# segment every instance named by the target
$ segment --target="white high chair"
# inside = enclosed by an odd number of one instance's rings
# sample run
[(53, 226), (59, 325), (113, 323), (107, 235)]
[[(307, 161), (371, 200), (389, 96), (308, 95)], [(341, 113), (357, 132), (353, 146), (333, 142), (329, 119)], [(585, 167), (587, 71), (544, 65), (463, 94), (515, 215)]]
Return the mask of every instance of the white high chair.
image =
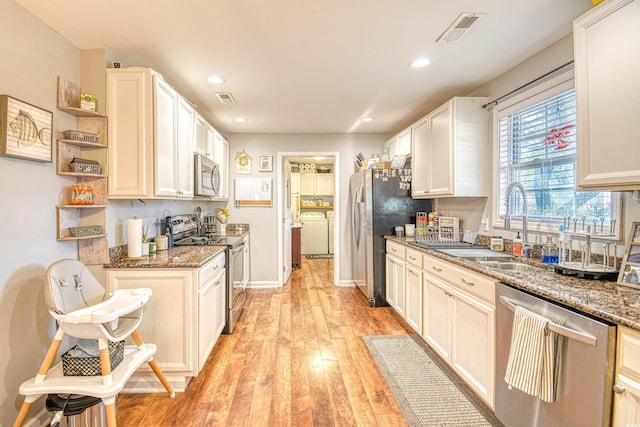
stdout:
[[(36, 376), (22, 384), (19, 389), (20, 394), (26, 396), (13, 427), (18, 427), (22, 425), (33, 402), (42, 395), (52, 393), (87, 395), (101, 398), (105, 405), (108, 427), (116, 427), (115, 399), (130, 377), (144, 362), (148, 363), (171, 397), (176, 395), (153, 359), (157, 347), (143, 341), (136, 329), (141, 321), (144, 304), (148, 301), (153, 291), (146, 288), (122, 290), (116, 290), (112, 296), (107, 295), (103, 286), (96, 280), (83, 263), (73, 259), (65, 259), (52, 263), (47, 270), (44, 290), (46, 303), (50, 314), (57, 321), (59, 326)], [(102, 376), (64, 376), (61, 363), (50, 368), (65, 334), (78, 338), (98, 340)], [(124, 359), (112, 373), (109, 356), (108, 343), (124, 340), (128, 335), (132, 337), (137, 346), (125, 346)]]

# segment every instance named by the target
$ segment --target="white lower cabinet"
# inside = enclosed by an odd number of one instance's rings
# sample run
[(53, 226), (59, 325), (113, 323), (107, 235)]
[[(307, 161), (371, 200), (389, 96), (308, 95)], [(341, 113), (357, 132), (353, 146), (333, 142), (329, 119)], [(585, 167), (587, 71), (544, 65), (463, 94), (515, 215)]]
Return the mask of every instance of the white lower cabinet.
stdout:
[(445, 360), (450, 363), (451, 359), (452, 345), (452, 332), (453, 306), (452, 289), (442, 282), (426, 274), (423, 277), (424, 289), (423, 316), (424, 320), (423, 337), (428, 344)]
[[(198, 269), (107, 269), (106, 274), (108, 292), (118, 289), (151, 288), (152, 296), (145, 306), (142, 321), (138, 329), (143, 340), (157, 345), (157, 351), (153, 358), (176, 391), (183, 391), (192, 377), (197, 376), (211, 351), (218, 335), (220, 317), (216, 317), (216, 311), (220, 305), (224, 306), (224, 264), (225, 256), (223, 252)], [(160, 391), (165, 390), (148, 366), (143, 366), (132, 376), (124, 391), (141, 392)], [(216, 285), (216, 277), (218, 281), (222, 273), (222, 281)]]
[(224, 269), (215, 277), (213, 282), (214, 312), (214, 342), (218, 339), (222, 333), (226, 325), (226, 270)]
[(614, 392), (614, 396), (613, 425), (617, 427), (640, 425), (640, 332), (620, 326), (618, 328), (617, 351), (617, 358), (615, 380), (613, 388)]
[(491, 409), (495, 407), (495, 281), (491, 278), (393, 241), (386, 241), (386, 300), (428, 344)]
[(434, 349), (489, 407), (494, 408), (495, 368), (495, 323), (494, 280), (434, 257), (424, 255), (423, 270), (424, 299), (423, 304), (423, 338)]
[(404, 260), (392, 255), (388, 254), (386, 256), (386, 301), (397, 313), (404, 317), (405, 283), (405, 264)]
[(423, 327), (422, 323), (423, 311), (423, 288), (422, 271), (410, 265), (405, 265), (405, 293), (406, 297), (405, 306), (405, 319), (410, 326), (414, 329), (416, 333), (422, 335), (422, 331)]
[(451, 366), (467, 383), (483, 399), (493, 408), (494, 404), (494, 359), (495, 349), (494, 338), (495, 308), (481, 301), (454, 290), (453, 294), (454, 306), (452, 322), (452, 353)]
[(212, 282), (208, 281), (198, 292), (198, 366), (200, 371), (203, 367), (215, 343), (215, 311), (214, 290)]

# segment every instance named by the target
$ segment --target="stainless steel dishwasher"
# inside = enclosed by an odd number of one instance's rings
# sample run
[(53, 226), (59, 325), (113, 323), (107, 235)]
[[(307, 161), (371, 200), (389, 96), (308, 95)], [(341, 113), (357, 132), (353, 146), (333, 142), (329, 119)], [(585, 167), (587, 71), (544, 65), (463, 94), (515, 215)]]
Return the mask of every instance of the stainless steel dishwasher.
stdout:
[[(495, 408), (497, 417), (508, 427), (551, 426), (607, 426), (611, 425), (612, 401), (612, 389), (615, 358), (615, 326), (568, 309), (556, 304), (516, 289), (499, 282), (496, 286), (496, 399)], [(505, 376), (510, 350), (515, 306), (520, 306), (550, 319), (563, 319), (562, 324), (552, 321), (547, 324), (548, 329), (566, 337), (561, 360), (562, 367), (559, 381), (561, 393), (555, 402), (545, 402), (514, 388), (510, 389), (505, 381)]]

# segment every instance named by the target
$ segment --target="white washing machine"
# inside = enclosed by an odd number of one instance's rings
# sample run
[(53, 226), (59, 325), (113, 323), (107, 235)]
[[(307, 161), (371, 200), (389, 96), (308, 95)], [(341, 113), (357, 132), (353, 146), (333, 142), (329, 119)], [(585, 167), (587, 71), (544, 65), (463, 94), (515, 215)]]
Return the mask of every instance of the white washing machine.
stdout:
[(300, 216), (300, 220), (302, 224), (301, 235), (301, 254), (328, 254), (328, 221), (323, 212), (303, 212)]
[(329, 254), (333, 254), (334, 252), (334, 211), (331, 210), (326, 213), (328, 224), (328, 248)]

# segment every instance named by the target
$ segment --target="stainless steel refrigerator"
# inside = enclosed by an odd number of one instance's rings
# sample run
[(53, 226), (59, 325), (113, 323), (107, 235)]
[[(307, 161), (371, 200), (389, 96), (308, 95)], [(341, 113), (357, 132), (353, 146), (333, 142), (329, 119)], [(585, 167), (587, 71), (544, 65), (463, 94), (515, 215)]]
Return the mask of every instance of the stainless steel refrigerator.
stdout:
[(408, 179), (410, 175), (410, 169), (388, 170), (375, 169), (356, 172), (350, 179), (351, 220), (352, 238), (352, 272), (354, 283), (363, 293), (372, 307), (387, 306), (386, 296), (385, 240), (382, 236), (395, 234), (395, 226), (413, 223), (415, 224), (416, 212), (421, 211), (428, 212), (431, 208), (431, 200), (415, 200), (411, 198)]

